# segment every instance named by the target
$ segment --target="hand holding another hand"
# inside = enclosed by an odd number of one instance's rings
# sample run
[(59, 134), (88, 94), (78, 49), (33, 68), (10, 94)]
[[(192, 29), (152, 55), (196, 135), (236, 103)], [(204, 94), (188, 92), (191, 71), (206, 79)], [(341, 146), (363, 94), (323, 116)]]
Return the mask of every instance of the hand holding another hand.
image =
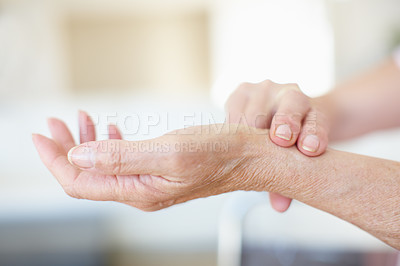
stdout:
[[(327, 149), (330, 123), (327, 114), (327, 106), (324, 106), (319, 100), (310, 98), (303, 93), (297, 84), (279, 84), (267, 80), (257, 84), (247, 83), (243, 83), (232, 93), (226, 103), (226, 110), (229, 122), (246, 124), (253, 127), (265, 129), (270, 129), (269, 134), (271, 141), (282, 147), (290, 147), (296, 145), (302, 154), (313, 157), (321, 155)], [(278, 211), (282, 212), (287, 210), (290, 206), (291, 200), (278, 194), (271, 193), (270, 198), (272, 206)]]

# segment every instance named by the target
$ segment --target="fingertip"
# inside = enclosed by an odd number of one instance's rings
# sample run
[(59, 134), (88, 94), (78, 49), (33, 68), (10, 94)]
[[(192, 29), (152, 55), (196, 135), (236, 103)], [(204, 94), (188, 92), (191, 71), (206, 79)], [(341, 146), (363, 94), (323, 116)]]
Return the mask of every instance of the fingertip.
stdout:
[(285, 212), (289, 209), (290, 205), (286, 205), (279, 202), (280, 203), (276, 203), (272, 204), (273, 209), (278, 212), (280, 213), (284, 213)]
[(288, 139), (277, 136), (274, 129), (271, 129), (269, 135), (270, 133), (270, 138), (272, 142), (279, 146), (287, 148), (288, 147), (290, 147), (294, 145), (297, 139), (297, 136), (293, 136), (293, 135)]
[(32, 133), (32, 139), (34, 143), (34, 144), (38, 144), (40, 141), (47, 140), (52, 140), (48, 138), (47, 137), (40, 134), (34, 133)]
[(67, 127), (66, 126), (66, 124), (61, 120), (57, 118), (53, 117), (49, 117), (48, 119), (47, 117), (47, 123), (50, 130), (51, 131), (57, 127), (58, 125), (63, 126)]
[(85, 111), (79, 110), (78, 111), (78, 116), (79, 126), (81, 127), (85, 126), (85, 124), (87, 120), (88, 115), (87, 114)]
[(314, 152), (303, 149), (305, 148), (299, 147), (298, 148), (302, 154), (303, 154), (309, 157), (316, 157), (321, 155), (327, 150), (325, 149), (318, 149), (318, 150)]
[(88, 115), (87, 112), (81, 109), (78, 110), (78, 115)]
[(291, 128), (288, 124), (280, 124), (282, 125), (277, 125), (277, 127), (275, 127), (274, 134), (276, 137), (284, 140), (289, 141), (292, 139), (293, 135)]
[(114, 124), (110, 123), (109, 125), (108, 123), (108, 129), (110, 133), (110, 130), (113, 130), (117, 128), (118, 127)]
[(313, 157), (318, 156), (324, 153), (327, 147), (327, 141), (321, 140), (320, 136), (314, 135), (305, 135), (307, 136), (303, 137), (301, 141), (299, 141), (298, 146), (299, 150), (304, 154), (310, 157)]
[(87, 112), (82, 110), (78, 110), (78, 117), (80, 124), (84, 124), (89, 118), (89, 116)]
[(45, 136), (38, 134), (32, 134), (32, 137), (34, 145), (39, 155), (42, 160), (46, 165), (47, 166), (49, 166), (54, 156), (54, 154), (59, 154), (59, 149), (56, 143), (51, 139)]
[(108, 126), (109, 139), (122, 139), (122, 135), (120, 131), (116, 125), (111, 123)]
[(52, 117), (48, 117), (50, 118), (47, 118), (47, 124), (49, 129), (52, 134), (61, 126), (66, 126), (64, 122), (61, 120), (57, 118)]
[(79, 129), (80, 143), (83, 143), (96, 140), (96, 136), (95, 127), (93, 121), (89, 115), (88, 114), (88, 113), (82, 110), (78, 110), (79, 118), (78, 117), (79, 125)]
[(278, 212), (282, 213), (288, 210), (291, 204), (292, 200), (292, 199), (285, 197), (279, 194), (274, 193), (270, 193), (270, 202), (273, 209)]
[(41, 137), (43, 137), (42, 135), (34, 133), (32, 133), (32, 140), (35, 146), (37, 146), (38, 142), (39, 142)]
[(77, 147), (79, 147), (79, 145), (74, 147), (73, 147), (68, 151), (67, 158), (70, 163), (70, 164), (74, 165), (74, 163), (72, 159), (72, 154)]
[(47, 124), (50, 128), (52, 126), (60, 120), (54, 117), (48, 117), (47, 120)]

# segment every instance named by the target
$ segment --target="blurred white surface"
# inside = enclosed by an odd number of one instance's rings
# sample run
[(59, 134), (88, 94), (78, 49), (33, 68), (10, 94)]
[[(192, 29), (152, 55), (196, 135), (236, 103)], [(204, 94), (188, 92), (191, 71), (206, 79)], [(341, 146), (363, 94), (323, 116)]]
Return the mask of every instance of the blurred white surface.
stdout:
[(332, 26), (329, 22), (325, 2), (317, 0), (287, 0), (275, 1), (253, 0), (248, 1), (244, 0), (218, 0), (213, 8), (212, 25), (211, 32), (213, 65), (212, 66), (215, 81), (212, 91), (213, 100), (221, 107), (233, 89), (241, 82), (259, 82), (268, 78), (279, 83), (298, 83), (305, 93), (311, 96), (316, 96), (325, 92), (333, 85), (334, 77), (334, 54)]

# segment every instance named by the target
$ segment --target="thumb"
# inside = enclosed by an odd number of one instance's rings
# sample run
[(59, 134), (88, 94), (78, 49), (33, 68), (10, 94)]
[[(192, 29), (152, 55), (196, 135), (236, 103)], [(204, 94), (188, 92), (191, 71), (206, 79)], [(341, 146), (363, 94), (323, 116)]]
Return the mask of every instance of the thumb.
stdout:
[(101, 174), (119, 175), (142, 174), (162, 175), (161, 171), (168, 165), (169, 152), (168, 145), (164, 145), (160, 142), (155, 140), (137, 141), (113, 140), (105, 140), (103, 141), (93, 141), (82, 144), (71, 149), (68, 154), (68, 159), (72, 165), (84, 170), (93, 170), (103, 173)]

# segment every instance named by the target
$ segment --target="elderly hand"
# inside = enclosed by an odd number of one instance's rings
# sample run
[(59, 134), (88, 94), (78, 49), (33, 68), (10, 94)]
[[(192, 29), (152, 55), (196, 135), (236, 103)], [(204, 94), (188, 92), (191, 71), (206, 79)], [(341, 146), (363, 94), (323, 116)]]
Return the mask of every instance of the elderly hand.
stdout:
[[(259, 130), (241, 125), (231, 125), (225, 124), (195, 127), (176, 131), (155, 139), (137, 142), (120, 140), (121, 136), (115, 126), (111, 126), (111, 140), (95, 141), (95, 131), (92, 121), (85, 113), (80, 112), (80, 129), (81, 145), (76, 145), (67, 127), (62, 121), (55, 119), (49, 119), (48, 123), (53, 139), (38, 135), (33, 135), (33, 140), (43, 162), (57, 179), (64, 189), (66, 193), (75, 198), (82, 198), (94, 200), (117, 201), (148, 211), (153, 211), (196, 198), (205, 197), (236, 190), (262, 190), (266, 188), (273, 176), (270, 165), (274, 165), (274, 159), (269, 154), (269, 146), (274, 146), (266, 142), (263, 136), (267, 134), (267, 130)], [(270, 176), (271, 179), (265, 178), (262, 182), (255, 180), (256, 176)]]
[[(326, 115), (327, 106), (323, 106), (319, 100), (310, 98), (300, 91), (298, 84), (278, 84), (268, 80), (257, 84), (245, 83), (241, 84), (232, 94), (226, 102), (226, 110), (229, 123), (244, 123), (250, 126), (265, 129), (270, 129), (269, 134), (271, 140), (276, 144), (283, 147), (289, 147), (296, 145), (301, 152), (308, 156), (317, 156), (322, 154), (326, 149), (328, 144), (329, 122)], [(292, 199), (287, 198), (275, 193), (270, 193), (271, 206), (278, 211), (283, 212), (289, 208)]]

